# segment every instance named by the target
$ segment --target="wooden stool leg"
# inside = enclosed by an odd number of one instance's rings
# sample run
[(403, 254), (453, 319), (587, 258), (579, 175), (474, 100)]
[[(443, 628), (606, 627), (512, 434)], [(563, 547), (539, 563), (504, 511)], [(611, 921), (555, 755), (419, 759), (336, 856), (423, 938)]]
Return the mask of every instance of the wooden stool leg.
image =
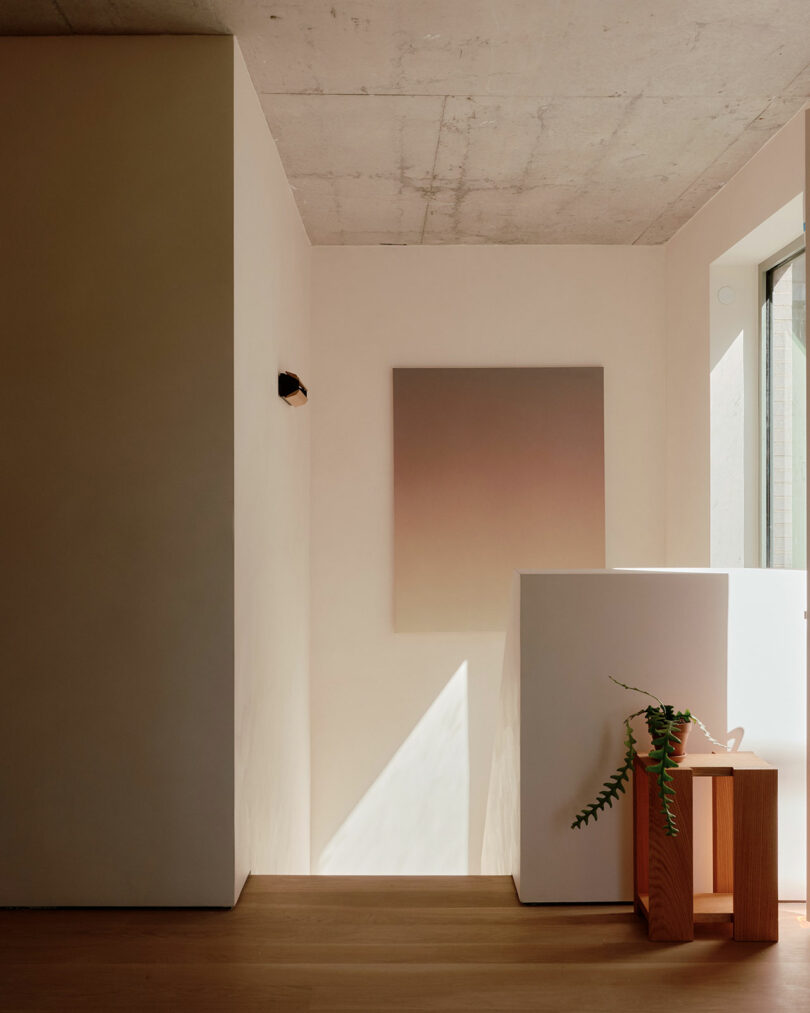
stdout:
[(712, 777), (713, 855), (713, 890), (717, 893), (731, 894), (733, 890), (733, 778), (729, 776)]
[(655, 775), (648, 775), (649, 787), (649, 884), (650, 888), (649, 935), (650, 940), (687, 941), (694, 939), (693, 844), (692, 815), (693, 811), (692, 770), (672, 770), (675, 795), (671, 807), (674, 811), (679, 832), (676, 837), (666, 837)]
[(777, 770), (735, 770), (733, 777), (734, 860), (733, 882), (734, 936), (736, 940), (776, 941), (778, 937), (777, 826)]
[(634, 762), (633, 779), (633, 832), (634, 907), (637, 914), (643, 914), (640, 896), (649, 894), (649, 786), (645, 767), (636, 755)]

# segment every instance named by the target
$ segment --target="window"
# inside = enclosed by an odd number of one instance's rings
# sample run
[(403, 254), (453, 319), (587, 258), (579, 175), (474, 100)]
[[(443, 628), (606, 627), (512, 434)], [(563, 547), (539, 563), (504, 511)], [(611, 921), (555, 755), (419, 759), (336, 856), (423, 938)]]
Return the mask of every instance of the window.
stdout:
[(767, 567), (802, 569), (807, 565), (806, 536), (806, 403), (805, 252), (799, 249), (765, 271), (765, 292), (764, 315), (765, 346), (764, 351), (765, 377), (764, 401), (765, 409), (765, 554)]

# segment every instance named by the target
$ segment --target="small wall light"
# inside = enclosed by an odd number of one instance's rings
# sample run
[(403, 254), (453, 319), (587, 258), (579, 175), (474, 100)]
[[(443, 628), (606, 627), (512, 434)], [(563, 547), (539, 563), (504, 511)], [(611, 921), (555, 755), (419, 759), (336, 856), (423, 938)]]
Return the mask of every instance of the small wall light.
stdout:
[(281, 372), (278, 377), (278, 392), (279, 396), (292, 406), (300, 406), (307, 402), (308, 393), (307, 389), (302, 383), (296, 374), (289, 372)]

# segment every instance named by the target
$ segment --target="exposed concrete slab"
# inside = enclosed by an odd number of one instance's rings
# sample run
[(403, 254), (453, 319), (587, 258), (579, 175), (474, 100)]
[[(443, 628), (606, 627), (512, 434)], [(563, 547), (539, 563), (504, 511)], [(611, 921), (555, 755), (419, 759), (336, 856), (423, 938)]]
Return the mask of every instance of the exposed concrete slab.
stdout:
[(443, 99), (439, 97), (373, 96), (362, 97), (295, 95), (265, 95), (261, 99), (312, 242), (319, 244), (420, 243), (431, 183)]
[(148, 32), (232, 32), (239, 39), (313, 243), (606, 242), (660, 243), (671, 237), (810, 97), (810, 2), (806, 0), (690, 0), (672, 5), (642, 0), (354, 0), (64, 0), (6, 0), (0, 8), (0, 31), (41, 33)]
[[(797, 104), (795, 97), (773, 98), (763, 109), (711, 164), (700, 173), (672, 204), (668, 205), (637, 240), (641, 244), (654, 244), (665, 242), (678, 228), (692, 217), (805, 103), (807, 99), (801, 98)], [(810, 86), (810, 74), (806, 82)]]
[[(425, 212), (425, 199), (416, 194), (404, 195), (394, 200), (389, 196), (347, 196), (341, 193), (336, 183), (334, 193), (296, 193), (303, 219), (314, 222), (310, 229), (310, 240), (317, 245), (349, 244), (358, 245), (386, 245), (415, 244), (421, 243)], [(369, 222), (377, 226), (371, 229)]]
[(340, 181), (345, 191), (357, 194), (368, 192), (393, 196), (414, 187), (423, 189), (429, 185), (432, 173), (443, 101), (441, 97), (372, 96), (362, 97), (295, 95), (264, 95), (262, 102), (272, 133), (278, 145), (290, 182), (300, 190), (311, 186), (317, 191), (320, 181)]
[(448, 187), (483, 186), (513, 188), (551, 184), (576, 186), (595, 170), (605, 153), (605, 139), (619, 129), (633, 100), (626, 97), (595, 98), (450, 96), (446, 103), (436, 161), (435, 177), (437, 185)]
[[(151, 34), (207, 34), (232, 33), (220, 15), (221, 8), (228, 5), (209, 0), (94, 0), (51, 0), (61, 10), (76, 34)], [(24, 4), (27, 0), (17, 0)]]
[(647, 0), (569, 0), (565, 2), (530, 0), (294, 0), (273, 2), (213, 3), (228, 10), (228, 18), (251, 54), (260, 58), (253, 75), (261, 91), (424, 94), (596, 95), (649, 93), (655, 95), (754, 95), (771, 93), (774, 70), (767, 62), (778, 59), (785, 84), (807, 63), (807, 39), (801, 29), (808, 16), (805, 0), (716, 0), (709, 4), (695, 0), (673, 4), (652, 4)]
[(659, 185), (652, 181), (631, 196), (612, 189), (550, 184), (519, 190), (502, 190), (470, 189), (460, 199), (457, 191), (438, 191), (430, 206), (423, 242), (434, 244), (444, 242), (443, 236), (451, 229), (461, 243), (609, 243), (632, 244), (638, 236), (636, 217), (640, 206), (647, 215), (653, 215), (660, 202)]

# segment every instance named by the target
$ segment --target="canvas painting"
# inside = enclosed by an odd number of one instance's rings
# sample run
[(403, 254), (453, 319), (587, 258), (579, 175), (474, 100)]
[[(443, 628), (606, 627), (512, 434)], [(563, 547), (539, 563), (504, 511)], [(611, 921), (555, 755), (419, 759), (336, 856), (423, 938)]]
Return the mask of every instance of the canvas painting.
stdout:
[(400, 632), (483, 631), (504, 629), (513, 570), (601, 568), (605, 566), (603, 371), (601, 367), (531, 368), (402, 368), (394, 370), (394, 629)]

